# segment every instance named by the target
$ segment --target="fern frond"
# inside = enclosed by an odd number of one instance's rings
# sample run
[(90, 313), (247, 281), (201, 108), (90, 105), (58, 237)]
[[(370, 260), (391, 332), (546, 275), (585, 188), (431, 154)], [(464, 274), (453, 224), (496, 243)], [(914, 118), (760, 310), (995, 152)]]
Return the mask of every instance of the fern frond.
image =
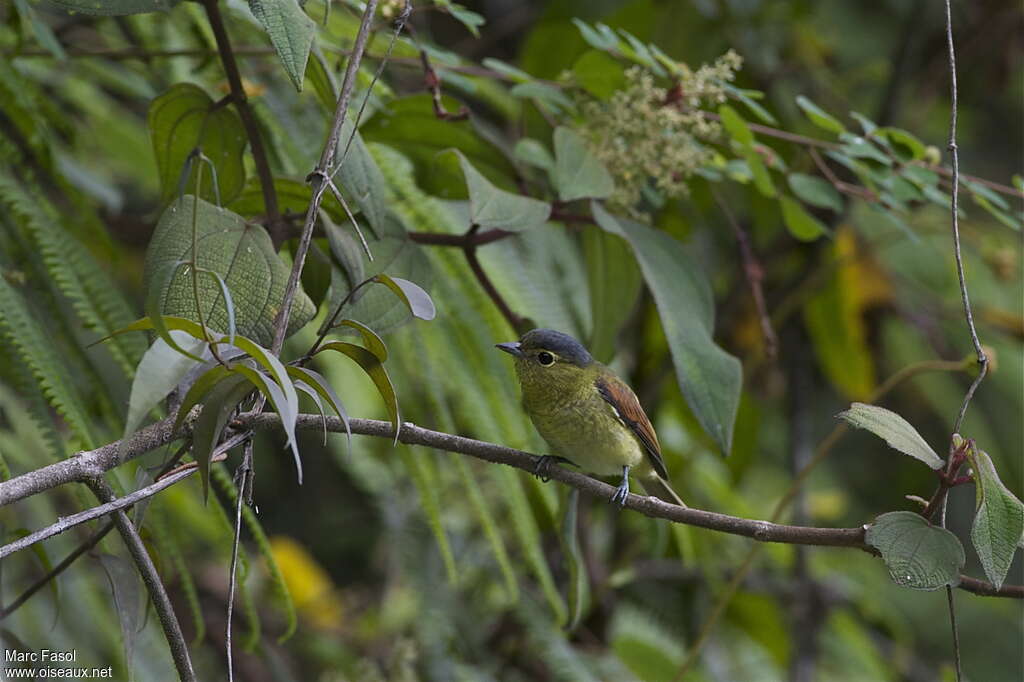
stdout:
[(160, 509), (153, 509), (148, 517), (149, 529), (155, 540), (161, 556), (165, 558), (178, 577), (180, 586), (191, 615), (195, 634), (190, 645), (194, 647), (200, 644), (205, 637), (205, 621), (203, 617), (197, 589), (190, 570), (186, 562), (177, 539), (167, 522), (164, 510)]
[[(0, 172), (0, 204), (6, 207), (26, 229), (55, 286), (70, 302), (75, 312), (85, 325), (104, 337), (130, 323), (135, 317), (113, 280), (98, 265), (91, 255), (79, 241), (57, 225), (55, 213), (45, 198), (37, 193), (30, 193), (7, 173)], [(106, 346), (126, 374), (130, 376), (145, 350), (145, 340), (141, 335), (125, 334), (110, 339)]]
[(87, 449), (96, 447), (86, 406), (73, 385), (68, 381), (63, 361), (54, 350), (48, 334), (33, 317), (21, 296), (6, 280), (0, 278), (0, 309), (5, 313), (0, 319), (0, 333), (13, 347), (38, 383), (51, 406), (58, 412)]

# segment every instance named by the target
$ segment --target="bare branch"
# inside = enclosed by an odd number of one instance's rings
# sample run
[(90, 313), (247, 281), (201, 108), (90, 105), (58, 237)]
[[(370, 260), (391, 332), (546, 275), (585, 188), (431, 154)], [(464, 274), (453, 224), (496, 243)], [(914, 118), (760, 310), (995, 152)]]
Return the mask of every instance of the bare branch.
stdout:
[[(121, 507), (113, 512), (114, 521), (133, 559), (147, 589), (162, 626), (179, 678), (183, 682), (193, 682), (197, 679), (193, 669), (187, 645), (184, 639), (180, 626), (160, 577), (137, 530)], [(100, 477), (89, 482), (90, 487), (105, 506), (114, 504), (118, 501), (109, 485)]]

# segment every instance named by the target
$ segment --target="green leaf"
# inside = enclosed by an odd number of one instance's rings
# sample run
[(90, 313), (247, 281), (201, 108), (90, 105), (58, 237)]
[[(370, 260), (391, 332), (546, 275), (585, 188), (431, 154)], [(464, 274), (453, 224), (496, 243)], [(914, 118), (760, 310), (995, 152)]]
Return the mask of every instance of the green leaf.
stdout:
[[(387, 204), (389, 199), (387, 185), (375, 160), (368, 150), (361, 134), (353, 128), (352, 122), (347, 117), (340, 131), (340, 139), (348, 142), (338, 145), (335, 163), (340, 164), (337, 174), (337, 183), (354, 198), (357, 205), (379, 238), (386, 229), (385, 222), (388, 212)], [(341, 224), (350, 222), (347, 215), (337, 218)]]
[(181, 0), (43, 0), (43, 6), (72, 14), (79, 14), (103, 16), (118, 16), (154, 12), (166, 12), (173, 8)]
[(600, 204), (592, 202), (593, 214), (599, 226), (606, 231), (623, 237), (631, 245), (648, 287), (653, 295), (671, 352), (680, 389), (699, 423), (727, 455), (731, 451), (733, 429), (742, 385), (742, 372), (740, 362), (716, 345), (713, 339), (714, 313), (712, 291), (700, 265), (693, 260), (680, 243), (664, 232), (654, 230), (631, 220), (610, 215)]
[(729, 83), (723, 82), (718, 82), (727, 94), (737, 99), (753, 114), (764, 123), (773, 126), (779, 125), (777, 119), (760, 104), (756, 100), (764, 97), (763, 93), (756, 90), (744, 89), (738, 88)]
[(812, 123), (821, 128), (827, 131), (839, 134), (846, 132), (845, 126), (834, 117), (823, 110), (806, 96), (800, 95), (795, 99), (798, 106)]
[(959, 581), (959, 572), (965, 561), (964, 549), (956, 536), (946, 529), (932, 525), (920, 515), (909, 511), (897, 511), (880, 515), (866, 530), (865, 542), (879, 550), (893, 580), (897, 585), (922, 590), (935, 590), (947, 585), (955, 586)]
[(480, 524), (482, 531), (487, 539), (499, 568), (504, 578), (506, 591), (509, 602), (514, 603), (518, 597), (518, 580), (516, 571), (509, 556), (501, 533), (491, 511), (490, 502), (486, 500), (477, 477), (472, 474), (468, 464), (469, 458), (457, 457), (455, 461), (463, 488)]
[(306, 293), (317, 311), (326, 298), (331, 282), (331, 260), (321, 249), (317, 242), (313, 240), (307, 253), (307, 257), (301, 273), (302, 288)]
[[(173, 390), (189, 371), (196, 366), (196, 361), (172, 348), (162, 339), (158, 338), (143, 356), (135, 372), (129, 399), (129, 407), (122, 438), (132, 435), (150, 411)], [(181, 331), (170, 331), (179, 345), (194, 355), (201, 354), (204, 343)]]
[(997, 589), (1001, 587), (1008, 573), (1016, 550), (1024, 535), (1024, 504), (1011, 493), (1001, 481), (989, 454), (971, 447), (969, 454), (974, 472), (976, 495), (976, 513), (971, 532), (971, 539), (980, 559), (986, 575)]
[(780, 201), (784, 223), (792, 236), (801, 241), (815, 241), (821, 236), (828, 233), (828, 228), (819, 220), (806, 211), (799, 202), (787, 196), (781, 196)]
[(514, 86), (509, 90), (509, 94), (516, 98), (533, 100), (537, 105), (554, 114), (560, 114), (575, 107), (573, 101), (558, 88), (549, 84), (536, 81), (522, 83)]
[(427, 522), (437, 543), (442, 559), (449, 584), (454, 585), (458, 584), (458, 569), (450, 543), (442, 521), (442, 501), (439, 494), (439, 484), (432, 472), (427, 459), (433, 453), (424, 450), (415, 455), (410, 447), (399, 448), (399, 454), (417, 490)]
[(839, 413), (837, 417), (843, 419), (856, 428), (866, 429), (886, 441), (890, 447), (921, 461), (933, 469), (938, 470), (943, 466), (943, 461), (934, 451), (912, 425), (896, 413), (881, 407), (855, 402), (849, 409)]
[(203, 408), (196, 421), (192, 435), (193, 440), (192, 451), (193, 457), (198, 465), (202, 482), (204, 500), (208, 498), (210, 471), (210, 458), (223, 430), (238, 404), (253, 390), (253, 386), (247, 378), (239, 374), (228, 374), (210, 390), (202, 401)]
[(452, 3), (445, 0), (445, 2), (436, 2), (439, 6), (443, 5), (451, 15), (463, 25), (474, 37), (479, 38), (479, 27), (486, 23), (485, 18), (481, 15), (475, 12), (471, 11), (456, 3)]
[(14, 5), (22, 20), (23, 25), (27, 24), (35, 35), (37, 42), (49, 52), (58, 60), (66, 60), (66, 53), (50, 27), (45, 21), (41, 19), (33, 6), (29, 4), (28, 0), (14, 0)]
[(750, 148), (756, 139), (747, 124), (739, 114), (730, 105), (723, 105), (719, 107), (718, 112), (722, 125), (731, 138), (744, 148)]
[(286, 436), (288, 445), (292, 451), (295, 463), (298, 483), (302, 483), (302, 468), (295, 430), (298, 412), (298, 398), (294, 385), (288, 380), (282, 385), (271, 379), (260, 371), (244, 364), (239, 364), (232, 367), (231, 371), (245, 377), (263, 395), (267, 398), (281, 419), (281, 424)]
[(554, 132), (555, 166), (552, 178), (560, 199), (568, 201), (589, 197), (594, 198), (605, 198), (614, 191), (614, 182), (610, 174), (593, 153), (587, 148), (583, 139), (579, 134), (569, 128), (559, 127)]
[(343, 319), (335, 326), (345, 326), (356, 330), (362, 336), (364, 344), (381, 362), (385, 362), (388, 357), (388, 350), (386, 345), (378, 334), (369, 327), (355, 320), (347, 319)]
[(906, 163), (912, 161), (923, 159), (926, 151), (926, 145), (911, 133), (902, 129), (890, 127), (883, 127), (874, 131), (875, 135), (885, 138), (889, 143), (893, 151), (900, 160)]
[(436, 309), (430, 296), (423, 288), (411, 281), (402, 278), (389, 276), (382, 273), (375, 277), (375, 281), (388, 287), (405, 305), (414, 316), (427, 321), (434, 319), (436, 315)]
[(843, 198), (831, 183), (819, 177), (800, 173), (792, 173), (787, 176), (787, 181), (791, 189), (800, 200), (815, 207), (829, 209), (837, 213), (841, 212), (843, 208)]
[[(360, 129), (364, 139), (390, 145), (400, 150), (414, 164), (418, 186), (430, 193), (447, 198), (460, 199), (467, 197), (462, 172), (453, 156), (438, 153), (454, 148), (462, 152), (483, 175), (496, 185), (509, 191), (515, 191), (515, 168), (498, 148), (481, 136), (470, 120), (455, 121), (438, 119), (434, 111), (431, 96), (426, 93), (397, 99), (371, 117)], [(457, 111), (460, 103), (445, 96), (442, 103), (450, 111)]]
[(308, 58), (316, 31), (316, 24), (302, 9), (297, 0), (248, 0), (250, 10), (266, 31), (285, 69), (297, 90), (301, 91)]
[[(195, 259), (198, 267), (218, 273), (222, 277), (233, 297), (238, 334), (268, 346), (273, 337), (273, 324), (283, 296), (290, 269), (276, 254), (269, 236), (261, 227), (248, 223), (239, 215), (186, 195), (172, 203), (162, 214), (147, 251), (145, 271), (147, 296), (157, 298), (159, 312), (198, 321), (191, 272), (181, 267), (166, 286), (153, 279), (152, 275), (175, 263), (189, 260), (191, 256), (193, 222), (195, 218), (199, 249)], [(209, 327), (223, 333), (228, 330), (229, 321), (220, 286), (208, 277), (200, 277), (197, 285), (204, 308), (204, 317)], [(300, 288), (295, 297), (288, 327), (289, 335), (304, 326), (316, 312), (313, 304)]]
[[(313, 86), (315, 94), (325, 113), (333, 115), (338, 100), (338, 88), (332, 67), (319, 47), (312, 49), (312, 59), (308, 60), (305, 72), (305, 80)], [(347, 139), (345, 136), (340, 139)]]
[(173, 431), (177, 432), (193, 407), (197, 405), (213, 387), (228, 375), (231, 371), (226, 367), (218, 364), (213, 366), (197, 378), (189, 388), (184, 397), (177, 413)]
[(578, 85), (599, 99), (608, 100), (614, 92), (624, 89), (626, 85), (626, 78), (622, 64), (604, 51), (594, 50), (589, 50), (576, 60), (572, 68), (572, 73)]
[(385, 368), (378, 358), (370, 351), (357, 345), (345, 342), (330, 342), (325, 344), (318, 350), (318, 354), (325, 351), (331, 350), (342, 353), (356, 362), (372, 380), (385, 403), (391, 419), (395, 434), (395, 443), (397, 443), (401, 424), (399, 408), (397, 397), (389, 376)]
[[(147, 120), (161, 187), (161, 200), (166, 202), (176, 197), (182, 190), (195, 195), (197, 173), (202, 172), (200, 197), (209, 201), (216, 201), (219, 193), (220, 204), (227, 204), (240, 193), (245, 182), (243, 155), (247, 140), (240, 118), (233, 108), (224, 106), (216, 107), (214, 101), (199, 87), (190, 83), (180, 83), (173, 86), (151, 102)], [(190, 155), (197, 146), (209, 158), (215, 171), (216, 186), (209, 165)], [(181, 180), (187, 163), (192, 166), (182, 185)]]
[(300, 381), (310, 386), (319, 394), (322, 399), (326, 400), (344, 424), (346, 431), (348, 451), (351, 455), (351, 432), (349, 418), (341, 400), (324, 376), (310, 369), (290, 365), (286, 367), (290, 376), (294, 378), (296, 382)]
[(584, 230), (581, 235), (587, 278), (590, 305), (591, 325), (587, 347), (596, 359), (602, 362), (609, 362), (616, 353), (619, 332), (634, 311), (642, 282), (642, 276), (635, 260), (623, 238), (601, 230)]
[(561, 520), (559, 539), (568, 574), (568, 619), (564, 626), (567, 631), (573, 631), (578, 625), (584, 612), (588, 589), (587, 574), (577, 532), (579, 497), (579, 489), (571, 488), (565, 496), (560, 516)]
[(762, 196), (769, 198), (774, 198), (777, 193), (768, 170), (760, 154), (754, 148), (749, 148), (745, 155), (746, 163), (751, 173), (755, 187)]
[(528, 197), (504, 191), (496, 187), (484, 176), (476, 170), (464, 155), (459, 154), (460, 161), (465, 177), (470, 199), (470, 218), (473, 224), (486, 228), (494, 228), (509, 231), (519, 231), (542, 225), (549, 217), (551, 210), (550, 204)]
[(546, 170), (549, 174), (552, 173), (555, 166), (555, 162), (551, 154), (545, 146), (537, 140), (530, 138), (522, 138), (516, 142), (513, 153), (515, 157), (526, 163)]

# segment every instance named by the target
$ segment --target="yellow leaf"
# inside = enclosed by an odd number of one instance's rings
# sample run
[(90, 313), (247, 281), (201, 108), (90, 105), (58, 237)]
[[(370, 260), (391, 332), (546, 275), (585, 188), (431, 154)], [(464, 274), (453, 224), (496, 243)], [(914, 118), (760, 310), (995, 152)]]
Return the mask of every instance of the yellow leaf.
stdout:
[(341, 601), (329, 576), (322, 566), (311, 556), (301, 544), (291, 537), (279, 535), (270, 539), (271, 550), (300, 616), (309, 624), (318, 629), (340, 628), (343, 612)]

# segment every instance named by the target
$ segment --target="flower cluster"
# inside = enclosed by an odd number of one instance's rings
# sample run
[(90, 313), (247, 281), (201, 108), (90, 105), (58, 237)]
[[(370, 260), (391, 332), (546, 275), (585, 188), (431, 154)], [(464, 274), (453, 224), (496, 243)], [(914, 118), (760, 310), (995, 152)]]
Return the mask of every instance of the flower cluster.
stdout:
[(666, 198), (686, 196), (688, 192), (687, 181), (693, 173), (708, 162), (714, 153), (705, 143), (715, 141), (721, 134), (720, 124), (705, 116), (700, 108), (724, 102), (726, 98), (723, 84), (733, 80), (743, 58), (731, 50), (713, 62), (694, 70), (683, 64), (677, 64), (674, 86), (662, 87), (657, 83), (655, 75), (643, 67), (632, 67), (625, 72), (627, 85), (605, 101), (588, 97), (580, 104), (583, 117), (580, 131), (592, 150), (611, 172), (616, 181), (616, 190), (609, 202), (637, 216), (643, 216), (638, 205), (644, 187), (649, 183)]

